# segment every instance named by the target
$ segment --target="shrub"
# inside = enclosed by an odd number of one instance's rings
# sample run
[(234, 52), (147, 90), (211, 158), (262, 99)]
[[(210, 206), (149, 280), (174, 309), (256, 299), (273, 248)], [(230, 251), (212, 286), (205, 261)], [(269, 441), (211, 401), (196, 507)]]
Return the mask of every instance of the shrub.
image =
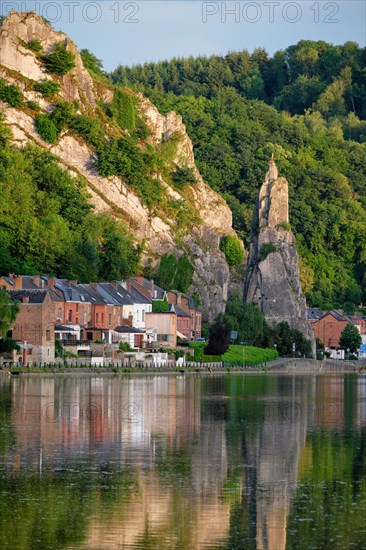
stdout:
[(168, 312), (169, 310), (169, 305), (166, 295), (165, 298), (162, 300), (152, 300), (152, 311), (155, 312)]
[(75, 132), (93, 145), (97, 146), (100, 142), (102, 138), (102, 131), (101, 126), (98, 120), (92, 118), (85, 115), (76, 115), (72, 117), (69, 123), (69, 127), (75, 131)]
[(20, 348), (16, 341), (12, 339), (8, 338), (3, 338), (5, 339), (0, 339), (0, 353), (9, 353), (14, 350), (20, 351)]
[(34, 87), (36, 91), (40, 92), (43, 96), (43, 97), (47, 98), (51, 97), (59, 92), (61, 88), (59, 84), (58, 83), (51, 80), (46, 80), (36, 83)]
[(233, 235), (228, 235), (222, 238), (220, 245), (220, 250), (225, 253), (226, 260), (229, 266), (239, 265), (243, 260), (244, 256), (244, 252), (240, 242), (238, 238)]
[(112, 104), (110, 105), (110, 109), (118, 124), (122, 129), (126, 129), (131, 132), (135, 131), (137, 114), (136, 111), (136, 99), (132, 96), (121, 90), (115, 90)]
[(57, 128), (48, 114), (41, 114), (36, 117), (35, 122), (35, 126), (38, 133), (42, 138), (43, 140), (48, 142), (48, 143), (52, 144), (56, 143), (59, 133)]
[(260, 262), (264, 261), (270, 253), (276, 252), (276, 246), (272, 243), (265, 243), (260, 247), (259, 262)]
[(278, 226), (281, 228), (282, 228), (287, 231), (291, 231), (291, 224), (288, 222), (284, 222)]
[(75, 57), (73, 53), (67, 50), (64, 42), (59, 42), (55, 47), (53, 51), (49, 54), (44, 55), (42, 59), (48, 71), (52, 73), (56, 73), (60, 75), (64, 75), (68, 72), (75, 67)]
[(43, 48), (41, 42), (38, 40), (31, 40), (29, 41), (28, 41), (27, 45), (29, 49), (37, 53), (39, 53)]
[(186, 255), (182, 255), (178, 260), (177, 265), (177, 269), (175, 277), (175, 288), (183, 293), (187, 293), (189, 288), (192, 283), (192, 281), (194, 270), (193, 266)]
[(72, 122), (74, 114), (72, 106), (68, 103), (60, 101), (54, 107), (50, 116), (51, 119), (54, 124), (59, 132), (69, 127)]
[(128, 352), (133, 351), (133, 350), (128, 342), (120, 342), (119, 346), (119, 350), (123, 351), (127, 351)]
[(193, 168), (189, 167), (178, 167), (173, 174), (172, 179), (174, 185), (180, 188), (187, 184), (191, 184), (196, 183), (196, 179)]
[(23, 102), (23, 96), (18, 86), (11, 84), (8, 85), (4, 79), (0, 79), (0, 99), (5, 102), (12, 107), (19, 107)]
[(40, 109), (39, 105), (35, 102), (33, 101), (28, 101), (26, 105), (27, 105), (28, 108), (33, 110), (34, 111), (38, 112)]

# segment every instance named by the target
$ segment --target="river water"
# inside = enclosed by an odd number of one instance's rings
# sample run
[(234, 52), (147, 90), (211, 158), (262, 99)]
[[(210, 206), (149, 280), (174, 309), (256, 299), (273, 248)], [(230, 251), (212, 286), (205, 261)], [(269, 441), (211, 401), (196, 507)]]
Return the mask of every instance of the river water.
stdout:
[(0, 377), (0, 550), (86, 549), (91, 550), (126, 549), (186, 550), (207, 549), (273, 549), (360, 549), (366, 547), (366, 375), (308, 375), (213, 375), (191, 374), (125, 377), (92, 377), (75, 375), (52, 377)]

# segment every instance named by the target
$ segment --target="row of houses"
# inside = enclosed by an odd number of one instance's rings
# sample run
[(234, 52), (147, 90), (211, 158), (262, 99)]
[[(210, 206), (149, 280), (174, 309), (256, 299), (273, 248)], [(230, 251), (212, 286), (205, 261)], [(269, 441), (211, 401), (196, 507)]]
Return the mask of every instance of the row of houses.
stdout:
[(359, 312), (352, 315), (347, 315), (341, 310), (332, 310), (324, 312), (316, 308), (309, 308), (307, 312), (308, 320), (313, 324), (315, 336), (324, 345), (326, 350), (330, 352), (333, 358), (343, 358), (344, 353), (340, 348), (340, 338), (343, 331), (347, 324), (353, 324), (360, 332), (363, 344), (361, 348), (361, 352), (366, 346), (366, 316)]
[(200, 309), (195, 307), (192, 299), (179, 292), (168, 292), (144, 277), (136, 277), (122, 281), (82, 284), (73, 281), (43, 276), (26, 276), (11, 274), (7, 277), (0, 277), (0, 287), (5, 287), (12, 300), (18, 301), (20, 310), (10, 335), (15, 340), (19, 342), (23, 350), (22, 362), (28, 362), (27, 353), (32, 353), (33, 361), (40, 364), (54, 361), (55, 354), (55, 341), (59, 340), (63, 345), (74, 349), (76, 353), (81, 353), (90, 348), (90, 342), (99, 342), (110, 345), (125, 342), (135, 349), (157, 346), (162, 347), (175, 347), (179, 341), (190, 341), (201, 337), (202, 313)]

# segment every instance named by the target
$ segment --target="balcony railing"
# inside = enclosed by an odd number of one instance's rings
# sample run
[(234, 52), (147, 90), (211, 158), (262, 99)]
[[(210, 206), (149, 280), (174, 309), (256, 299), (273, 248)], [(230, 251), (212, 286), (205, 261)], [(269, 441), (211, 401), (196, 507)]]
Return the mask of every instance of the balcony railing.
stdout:
[(71, 347), (90, 346), (91, 341), (87, 340), (66, 339), (65, 339), (64, 340), (60, 340), (61, 344), (65, 347)]

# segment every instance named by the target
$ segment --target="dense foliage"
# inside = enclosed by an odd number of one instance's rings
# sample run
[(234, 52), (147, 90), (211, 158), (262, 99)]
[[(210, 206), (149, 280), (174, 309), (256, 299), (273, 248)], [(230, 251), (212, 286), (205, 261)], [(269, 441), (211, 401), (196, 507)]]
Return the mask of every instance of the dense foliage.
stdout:
[(23, 96), (20, 90), (17, 85), (11, 84), (7, 84), (4, 79), (0, 78), (0, 99), (12, 107), (18, 107), (22, 104), (23, 100)]
[(159, 264), (157, 276), (156, 275), (157, 282), (163, 289), (177, 290), (187, 294), (190, 285), (191, 287), (194, 268), (186, 255), (182, 255), (177, 259), (173, 254), (166, 254), (162, 256)]
[(40, 92), (45, 98), (49, 98), (58, 93), (61, 89), (60, 85), (56, 82), (52, 80), (44, 80), (36, 83), (34, 87), (36, 91)]
[[(19, 306), (17, 302), (11, 300), (9, 295), (4, 288), (0, 288), (0, 338), (6, 338), (9, 329), (15, 320), (17, 315), (19, 311)], [(6, 349), (2, 349), (2, 351), (9, 351)]]
[(57, 44), (52, 52), (43, 56), (42, 59), (48, 71), (55, 74), (64, 75), (68, 72), (75, 67), (75, 55), (71, 51), (67, 50), (65, 42), (61, 42)]
[(239, 295), (232, 295), (229, 299), (226, 305), (225, 313), (219, 315), (210, 331), (210, 337), (209, 344), (217, 338), (217, 331), (220, 332), (219, 327), (225, 327), (225, 335), (227, 330), (237, 332), (237, 342), (265, 348), (276, 348), (279, 354), (283, 356), (292, 354), (293, 350), (292, 346), (295, 342), (295, 349), (297, 354), (311, 354), (311, 342), (305, 338), (301, 332), (295, 329), (291, 329), (287, 322), (281, 322), (273, 326), (269, 326), (256, 303), (244, 303)]
[(365, 50), (350, 42), (338, 47), (323, 42), (302, 41), (297, 44), (277, 53), (271, 58), (262, 50), (229, 53), (224, 57), (178, 59), (129, 68), (121, 66), (111, 75), (114, 82), (131, 85), (147, 94), (163, 113), (173, 109), (181, 114), (193, 143), (197, 164), (206, 181), (225, 197), (233, 213), (234, 226), (248, 246), (253, 207), (273, 149), (280, 174), (289, 180), (291, 229), (295, 232), (301, 260), (301, 277), (305, 284), (308, 303), (325, 309), (346, 304), (353, 307), (366, 299), (366, 93)]
[(362, 344), (362, 338), (360, 333), (356, 326), (350, 323), (349, 322), (343, 330), (340, 337), (340, 347), (345, 350), (348, 350), (352, 352), (357, 352)]
[(243, 260), (244, 256), (244, 251), (242, 246), (239, 240), (233, 235), (227, 235), (221, 239), (220, 245), (220, 249), (224, 252), (228, 265), (232, 266), (240, 264)]
[(169, 305), (167, 297), (166, 296), (161, 300), (153, 300), (152, 303), (152, 312), (156, 313), (157, 312), (168, 312), (169, 310)]
[(230, 341), (230, 329), (223, 315), (219, 314), (215, 321), (209, 328), (209, 341), (207, 345), (204, 349), (205, 355), (212, 355), (221, 356), (228, 350)]
[(57, 160), (45, 150), (29, 145), (23, 150), (19, 150), (9, 144), (9, 133), (5, 125), (0, 122), (0, 194), (2, 198), (0, 205), (0, 258), (1, 274), (12, 272), (27, 274), (41, 273), (52, 274), (87, 282), (101, 278), (109, 280), (122, 278), (134, 274), (139, 262), (139, 249), (136, 249), (130, 235), (122, 222), (114, 220), (106, 214), (95, 214), (90, 206), (83, 181), (72, 177), (58, 166)]

